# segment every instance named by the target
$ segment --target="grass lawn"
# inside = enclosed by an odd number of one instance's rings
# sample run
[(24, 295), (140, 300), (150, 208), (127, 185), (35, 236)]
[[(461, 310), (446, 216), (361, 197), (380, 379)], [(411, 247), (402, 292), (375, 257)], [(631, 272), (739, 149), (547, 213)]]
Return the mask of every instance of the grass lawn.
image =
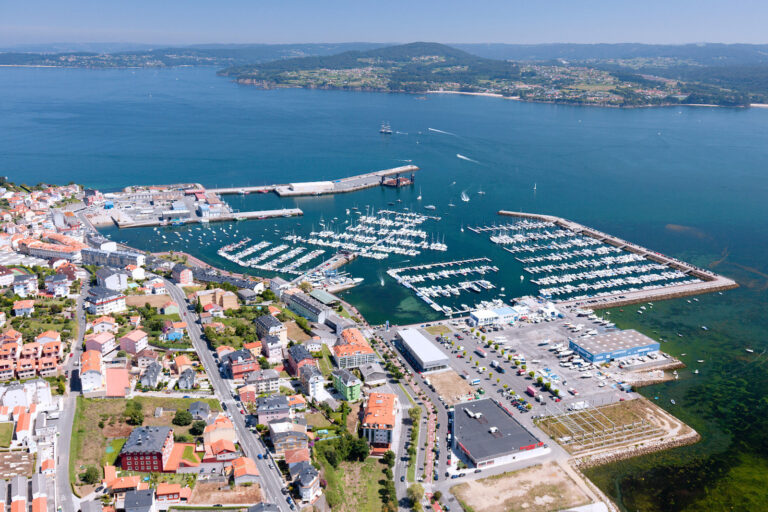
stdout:
[(193, 446), (190, 445), (185, 447), (182, 457), (182, 459), (191, 462), (195, 463), (199, 463), (200, 461), (194, 450)]
[(364, 462), (341, 462), (336, 469), (326, 462), (322, 461), (324, 476), (327, 482), (326, 495), (328, 502), (335, 511), (346, 512), (381, 512), (381, 500), (379, 492), (382, 487), (380, 481), (385, 480), (384, 471), (385, 466), (376, 459), (369, 458)]
[(332, 425), (325, 417), (322, 413), (319, 412), (315, 413), (308, 413), (304, 415), (308, 425), (310, 425), (316, 429), (326, 429), (332, 426)]
[(119, 439), (114, 439), (108, 443), (105, 449), (105, 456), (103, 460), (103, 465), (114, 465), (121, 450), (127, 439), (125, 438), (117, 438)]
[[(124, 442), (134, 427), (124, 422), (124, 414), (127, 400), (101, 399), (86, 399), (78, 396), (71, 440), (70, 465), (70, 481), (76, 485), (77, 474), (82, 473), (84, 468), (90, 465), (101, 466), (107, 457), (116, 457), (120, 450), (107, 454), (106, 450), (110, 439), (109, 446), (116, 447), (118, 442)], [(195, 399), (156, 397), (140, 397), (144, 414), (144, 426), (172, 426), (175, 434), (188, 434), (190, 427), (180, 427), (172, 425), (173, 412), (166, 412), (159, 418), (154, 418), (154, 412), (157, 407), (162, 407), (165, 411), (182, 409), (186, 409)], [(204, 399), (210, 406), (212, 411), (221, 411), (220, 403), (214, 399)]]
[(447, 335), (452, 333), (451, 329), (446, 326), (440, 324), (438, 325), (433, 325), (425, 328), (424, 330), (429, 333), (435, 336), (440, 335)]
[(0, 423), (0, 447), (9, 447), (11, 443), (14, 428), (14, 424), (10, 422)]
[(319, 366), (322, 373), (325, 378), (330, 378), (330, 375), (333, 370), (333, 365), (331, 361), (330, 349), (323, 343), (321, 352), (322, 356), (319, 361)]

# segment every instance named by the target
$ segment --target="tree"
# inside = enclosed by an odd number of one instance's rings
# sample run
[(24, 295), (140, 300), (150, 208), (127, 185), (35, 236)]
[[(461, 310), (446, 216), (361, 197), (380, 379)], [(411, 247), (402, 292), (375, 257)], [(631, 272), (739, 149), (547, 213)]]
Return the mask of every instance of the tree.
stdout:
[[(535, 372), (533, 371), (529, 371), (528, 374), (529, 377), (532, 378), (535, 376)], [(523, 369), (525, 369), (524, 367)]]
[(411, 504), (420, 503), (423, 498), (424, 494), (424, 489), (419, 483), (415, 483), (408, 487), (407, 492), (407, 496), (409, 500), (413, 503)]
[(203, 434), (206, 426), (206, 422), (202, 420), (199, 420), (194, 422), (190, 430), (191, 435), (199, 436)]
[(395, 463), (395, 454), (393, 451), (389, 450), (383, 455), (382, 459), (382, 463), (386, 464), (389, 468), (393, 467)]
[(365, 439), (359, 438), (353, 441), (350, 446), (348, 459), (360, 461), (365, 461), (369, 454), (369, 446)]
[(312, 284), (307, 281), (303, 281), (299, 284), (299, 288), (305, 293), (309, 293), (311, 292), (313, 288)]
[(433, 495), (433, 500), (438, 502), (441, 500), (442, 496), (442, 495), (441, 491), (437, 490)]
[(541, 385), (543, 382), (543, 378), (544, 377), (540, 376), (536, 379), (537, 383), (537, 384)]
[(172, 421), (173, 424), (179, 426), (186, 426), (191, 424), (193, 419), (192, 415), (189, 411), (184, 409), (179, 409), (176, 413)]
[(89, 485), (93, 485), (99, 481), (101, 477), (101, 473), (99, 469), (95, 466), (91, 465), (86, 470), (81, 476), (81, 480), (85, 483)]
[(339, 461), (338, 455), (336, 451), (334, 450), (329, 450), (325, 452), (325, 457), (329, 464), (335, 468), (338, 467)]

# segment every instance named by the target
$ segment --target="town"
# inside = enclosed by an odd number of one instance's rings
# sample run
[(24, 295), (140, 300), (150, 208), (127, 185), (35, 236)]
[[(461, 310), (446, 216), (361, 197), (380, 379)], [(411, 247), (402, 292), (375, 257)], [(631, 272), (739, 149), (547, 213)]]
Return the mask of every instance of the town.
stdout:
[[(369, 325), (351, 304), (303, 279), (261, 278), (215, 271), (180, 253), (147, 254), (104, 238), (92, 225), (93, 211), (105, 212), (104, 195), (75, 185), (24, 187), (6, 183), (0, 190), (4, 231), (0, 234), (0, 287), (5, 288), (0, 309), (0, 430), (1, 499), (15, 512), (96, 511), (154, 512), (179, 507), (222, 507), (252, 512), (299, 510), (493, 510), (507, 500), (573, 510), (615, 510), (615, 505), (582, 476), (582, 467), (696, 441), (698, 433), (634, 391), (637, 385), (677, 378), (680, 362), (662, 351), (660, 342), (636, 331), (618, 329), (608, 316), (576, 303), (555, 304), (544, 297), (520, 297), (503, 306), (474, 309), (465, 316), (407, 326)], [(546, 488), (512, 484), (521, 479), (546, 482)]]

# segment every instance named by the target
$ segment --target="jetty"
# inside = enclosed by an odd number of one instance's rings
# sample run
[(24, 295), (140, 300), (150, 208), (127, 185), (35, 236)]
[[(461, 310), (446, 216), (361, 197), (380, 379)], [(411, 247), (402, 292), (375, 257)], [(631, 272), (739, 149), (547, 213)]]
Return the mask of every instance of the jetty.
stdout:
[(272, 218), (302, 216), (303, 210), (296, 208), (283, 209), (224, 213), (219, 215), (210, 217), (204, 217), (197, 215), (170, 220), (161, 220), (156, 218), (140, 220), (128, 219), (121, 217), (112, 217), (115, 224), (120, 228), (129, 228), (193, 224), (214, 222)]
[[(692, 279), (686, 282), (673, 283), (663, 286), (637, 290), (617, 290), (603, 293), (594, 297), (580, 297), (558, 301), (561, 305), (579, 307), (586, 306), (593, 309), (613, 307), (649, 301), (675, 298), (706, 293), (718, 292), (739, 287), (735, 281), (705, 269), (700, 268), (672, 257), (648, 249), (639, 245), (569, 220), (554, 216), (513, 211), (501, 210), (497, 215), (518, 218), (537, 223), (545, 223), (612, 247), (641, 259), (653, 262)], [(481, 228), (480, 232), (487, 230)]]
[[(393, 179), (397, 180), (409, 174), (409, 183), (413, 183), (414, 179), (413, 174), (420, 169), (414, 165), (407, 165), (328, 181), (302, 182), (297, 182), (285, 184), (215, 188), (206, 189), (207, 191), (221, 195), (236, 194), (265, 193), (273, 192), (282, 197), (313, 196), (348, 193), (379, 186), (391, 186), (389, 180)], [(202, 190), (202, 185), (196, 185)]]

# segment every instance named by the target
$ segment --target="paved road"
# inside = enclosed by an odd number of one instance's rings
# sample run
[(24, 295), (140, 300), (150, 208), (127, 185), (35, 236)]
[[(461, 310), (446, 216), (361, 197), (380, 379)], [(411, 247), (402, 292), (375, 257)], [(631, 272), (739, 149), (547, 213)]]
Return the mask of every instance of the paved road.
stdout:
[[(187, 322), (189, 335), (196, 350), (206, 370), (215, 393), (220, 399), (231, 417), (245, 455), (253, 459), (256, 463), (261, 476), (261, 485), (265, 501), (277, 504), (281, 511), (290, 511), (290, 506), (281, 491), (285, 484), (277, 466), (271, 458), (258, 460), (257, 454), (269, 454), (260, 438), (251, 433), (245, 425), (245, 416), (239, 412), (240, 407), (232, 397), (232, 390), (228, 382), (223, 379), (218, 370), (218, 366), (206, 341), (203, 340), (201, 327), (196, 320), (196, 315), (188, 309), (184, 292), (178, 286), (166, 280), (166, 288), (175, 302), (179, 305), (180, 313), (183, 321)], [(269, 469), (269, 464), (273, 464), (273, 469)]]
[(64, 398), (63, 407), (58, 422), (58, 435), (56, 453), (57, 458), (56, 467), (56, 501), (62, 508), (64, 512), (74, 512), (80, 509), (80, 501), (72, 492), (68, 477), (69, 473), (69, 461), (72, 430), (76, 405), (76, 399), (79, 392), (79, 378), (74, 375), (75, 367), (75, 361), (79, 361), (86, 325), (83, 303), (88, 289), (86, 284), (77, 300), (76, 315), (76, 320), (78, 324), (78, 338), (72, 348), (72, 357), (68, 357), (64, 367), (71, 377), (69, 382), (70, 388)]

